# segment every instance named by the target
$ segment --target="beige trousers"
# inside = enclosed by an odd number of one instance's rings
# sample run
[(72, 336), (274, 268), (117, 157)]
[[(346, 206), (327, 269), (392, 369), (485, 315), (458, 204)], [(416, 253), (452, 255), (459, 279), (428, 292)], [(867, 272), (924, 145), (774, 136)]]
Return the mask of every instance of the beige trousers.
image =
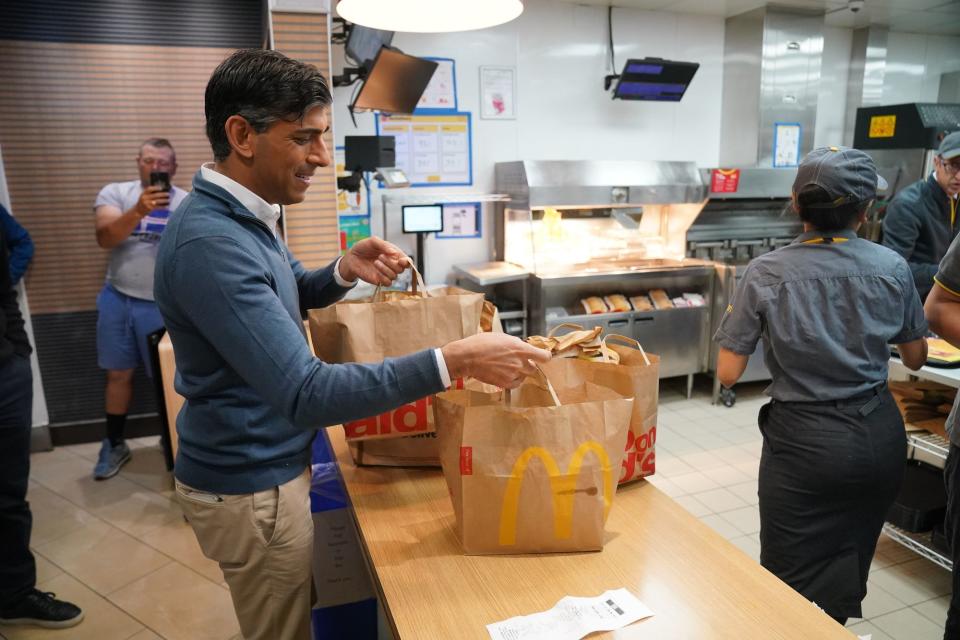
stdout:
[(302, 475), (280, 486), (252, 494), (238, 495), (214, 494), (197, 490), (176, 481), (177, 500), (194, 531), (204, 555), (219, 563), (230, 591), (244, 640), (311, 640), (311, 575), (313, 540), (313, 526), (309, 501), (310, 473), (307, 469)]

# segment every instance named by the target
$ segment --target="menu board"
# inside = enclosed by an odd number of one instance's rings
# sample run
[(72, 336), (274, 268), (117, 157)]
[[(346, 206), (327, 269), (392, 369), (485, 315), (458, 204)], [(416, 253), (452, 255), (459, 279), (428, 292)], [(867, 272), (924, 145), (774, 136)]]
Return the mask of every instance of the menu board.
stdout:
[(472, 185), (471, 120), (470, 112), (442, 115), (393, 115), (377, 114), (377, 135), (390, 135), (396, 137), (396, 166), (405, 172), (413, 187), (432, 186), (463, 186)]

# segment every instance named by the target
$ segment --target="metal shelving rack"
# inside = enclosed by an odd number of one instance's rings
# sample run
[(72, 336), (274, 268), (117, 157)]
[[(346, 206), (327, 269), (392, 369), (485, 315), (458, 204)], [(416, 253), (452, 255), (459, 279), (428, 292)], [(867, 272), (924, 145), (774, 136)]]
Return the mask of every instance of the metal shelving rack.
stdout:
[[(890, 538), (927, 559), (950, 571), (953, 565), (951, 559), (933, 546), (931, 542), (931, 533), (910, 533), (889, 523), (884, 523), (883, 530)], [(949, 443), (941, 436), (927, 432), (911, 432), (907, 434), (908, 446), (908, 457), (913, 458), (917, 451), (925, 452), (945, 461), (949, 450)]]

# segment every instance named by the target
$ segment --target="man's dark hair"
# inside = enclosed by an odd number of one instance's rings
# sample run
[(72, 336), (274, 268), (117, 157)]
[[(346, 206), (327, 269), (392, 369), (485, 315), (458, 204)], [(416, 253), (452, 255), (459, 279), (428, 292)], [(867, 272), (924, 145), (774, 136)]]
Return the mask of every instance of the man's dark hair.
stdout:
[(332, 99), (326, 80), (316, 67), (290, 58), (274, 50), (248, 49), (235, 52), (215, 69), (206, 87), (205, 98), (206, 132), (216, 160), (223, 160), (229, 156), (231, 149), (225, 130), (225, 123), (233, 114), (243, 117), (256, 132), (260, 133), (279, 120), (291, 122), (301, 119), (312, 107), (331, 105)]
[(823, 187), (813, 184), (808, 184), (800, 189), (796, 196), (796, 208), (799, 216), (802, 221), (811, 225), (818, 231), (840, 231), (851, 227), (857, 218), (869, 205), (870, 201), (845, 203), (834, 206), (823, 206), (832, 204), (834, 200)]

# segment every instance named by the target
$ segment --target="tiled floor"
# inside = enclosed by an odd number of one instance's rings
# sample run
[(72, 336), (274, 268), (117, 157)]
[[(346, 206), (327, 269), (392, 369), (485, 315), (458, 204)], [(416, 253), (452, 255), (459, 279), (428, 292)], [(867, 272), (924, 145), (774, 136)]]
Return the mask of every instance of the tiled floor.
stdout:
[[(89, 477), (99, 444), (79, 445), (34, 455), (29, 496), (34, 514), (33, 546), (38, 560), (39, 587), (82, 605), (87, 616), (82, 624), (68, 631), (51, 631), (18, 627), (0, 627), (0, 639), (141, 640), (157, 639), (214, 640), (239, 638), (237, 623), (218, 566), (205, 559), (172, 498), (172, 481), (163, 464), (157, 437), (133, 441), (134, 457), (117, 478), (97, 484)], [(753, 558), (759, 558), (757, 479), (761, 441), (755, 417), (763, 402), (762, 385), (741, 385), (735, 408), (712, 407), (706, 387), (698, 387), (692, 400), (685, 399), (678, 382), (668, 381), (662, 387), (657, 448), (657, 473), (651, 481)], [(872, 634), (874, 640), (940, 640), (949, 597), (950, 574), (882, 536), (871, 572), (863, 620), (850, 620), (849, 628), (859, 634)]]
[(159, 638), (190, 640), (232, 640), (240, 638), (236, 617), (218, 566), (203, 556), (193, 534), (173, 500), (172, 476), (166, 472), (157, 436), (130, 441), (134, 459), (116, 477), (104, 482), (93, 482), (91, 474), (100, 443), (59, 448), (51, 452), (33, 455), (29, 495), (34, 518), (32, 541), (38, 567), (38, 588), (80, 605), (86, 614), (82, 623), (74, 628), (60, 631), (14, 626), (0, 626), (0, 637), (9, 640), (155, 640)]

